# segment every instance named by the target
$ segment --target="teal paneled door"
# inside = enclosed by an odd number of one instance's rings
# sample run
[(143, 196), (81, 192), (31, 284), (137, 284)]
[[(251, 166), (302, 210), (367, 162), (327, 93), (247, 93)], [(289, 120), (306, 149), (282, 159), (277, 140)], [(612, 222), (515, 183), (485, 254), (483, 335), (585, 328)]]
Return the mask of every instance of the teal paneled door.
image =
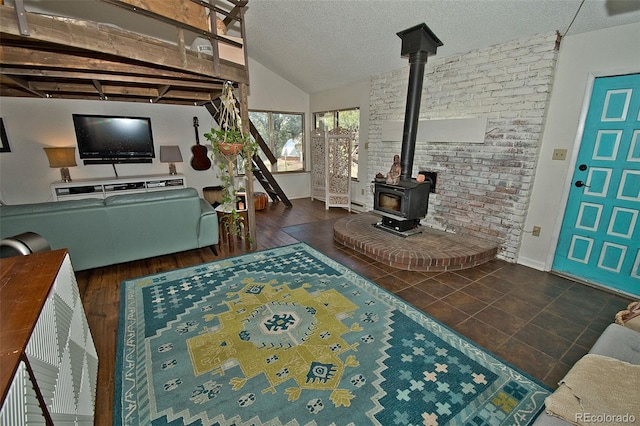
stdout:
[(602, 285), (640, 297), (640, 78), (640, 74), (595, 78), (565, 213), (553, 264), (553, 270), (590, 282)]

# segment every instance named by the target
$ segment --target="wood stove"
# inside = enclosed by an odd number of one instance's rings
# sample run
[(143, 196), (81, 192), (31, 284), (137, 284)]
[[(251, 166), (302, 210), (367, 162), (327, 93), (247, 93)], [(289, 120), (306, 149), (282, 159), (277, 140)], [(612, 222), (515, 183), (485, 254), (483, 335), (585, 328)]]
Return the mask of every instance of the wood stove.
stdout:
[(398, 185), (391, 185), (383, 183), (376, 183), (374, 197), (374, 211), (382, 215), (382, 221), (380, 226), (398, 232), (407, 232), (419, 226), (420, 219), (425, 217), (428, 209), (428, 200), (431, 186), (429, 181), (419, 183), (414, 180), (408, 181), (400, 181)]
[(382, 229), (405, 236), (411, 235), (419, 231), (415, 231), (420, 224), (420, 220), (426, 216), (428, 207), (428, 201), (431, 185), (430, 178), (421, 183), (411, 177), (414, 156), (424, 72), (428, 56), (436, 53), (438, 47), (444, 45), (424, 23), (397, 33), (402, 40), (401, 56), (409, 58), (410, 70), (400, 162), (401, 170), (400, 181), (396, 185), (375, 181), (374, 211), (382, 215), (382, 222), (375, 225)]

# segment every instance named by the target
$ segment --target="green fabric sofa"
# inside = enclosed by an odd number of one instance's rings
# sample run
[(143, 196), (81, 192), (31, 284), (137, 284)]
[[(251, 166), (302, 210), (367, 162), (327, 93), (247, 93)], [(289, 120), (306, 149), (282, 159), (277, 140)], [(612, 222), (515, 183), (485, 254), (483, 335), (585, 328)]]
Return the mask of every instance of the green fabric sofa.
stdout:
[(52, 249), (67, 248), (75, 271), (82, 270), (210, 246), (217, 255), (216, 246), (219, 240), (217, 214), (211, 205), (200, 197), (194, 188), (183, 188), (163, 191), (116, 195), (101, 199), (96, 198), (44, 203), (0, 206), (0, 237), (5, 238), (28, 232), (34, 232), (45, 238)]

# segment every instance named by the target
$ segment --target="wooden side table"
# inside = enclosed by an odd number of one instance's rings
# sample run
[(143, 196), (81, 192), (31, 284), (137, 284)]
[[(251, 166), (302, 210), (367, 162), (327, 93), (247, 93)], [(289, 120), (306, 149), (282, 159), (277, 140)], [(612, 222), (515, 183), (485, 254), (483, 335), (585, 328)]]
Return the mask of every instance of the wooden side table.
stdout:
[[(215, 208), (218, 216), (219, 233), (221, 242), (224, 239), (228, 242), (229, 248), (233, 250), (235, 246), (235, 240), (239, 233), (237, 233), (230, 229), (231, 225), (231, 210), (222, 205)], [(235, 210), (240, 215), (241, 219), (236, 225), (242, 227), (244, 231), (242, 234), (245, 241), (248, 241), (250, 237), (248, 215), (248, 210)]]

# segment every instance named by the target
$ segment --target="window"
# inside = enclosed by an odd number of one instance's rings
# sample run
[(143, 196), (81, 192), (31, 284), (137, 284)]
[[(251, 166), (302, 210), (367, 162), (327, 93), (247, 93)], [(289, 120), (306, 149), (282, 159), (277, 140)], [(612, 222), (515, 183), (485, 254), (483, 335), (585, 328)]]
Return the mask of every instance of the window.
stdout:
[(262, 111), (249, 111), (249, 118), (256, 128), (274, 155), (277, 159), (277, 163), (273, 164), (269, 161), (264, 153), (260, 151), (259, 155), (271, 172), (295, 172), (304, 171), (304, 113), (293, 113)]
[(355, 136), (353, 144), (351, 148), (351, 173), (352, 179), (357, 180), (358, 172), (359, 122), (359, 108), (352, 108), (354, 109), (336, 110), (332, 111), (318, 112), (313, 114), (314, 120), (314, 128), (326, 131), (330, 130), (337, 126), (345, 128), (355, 132)]

